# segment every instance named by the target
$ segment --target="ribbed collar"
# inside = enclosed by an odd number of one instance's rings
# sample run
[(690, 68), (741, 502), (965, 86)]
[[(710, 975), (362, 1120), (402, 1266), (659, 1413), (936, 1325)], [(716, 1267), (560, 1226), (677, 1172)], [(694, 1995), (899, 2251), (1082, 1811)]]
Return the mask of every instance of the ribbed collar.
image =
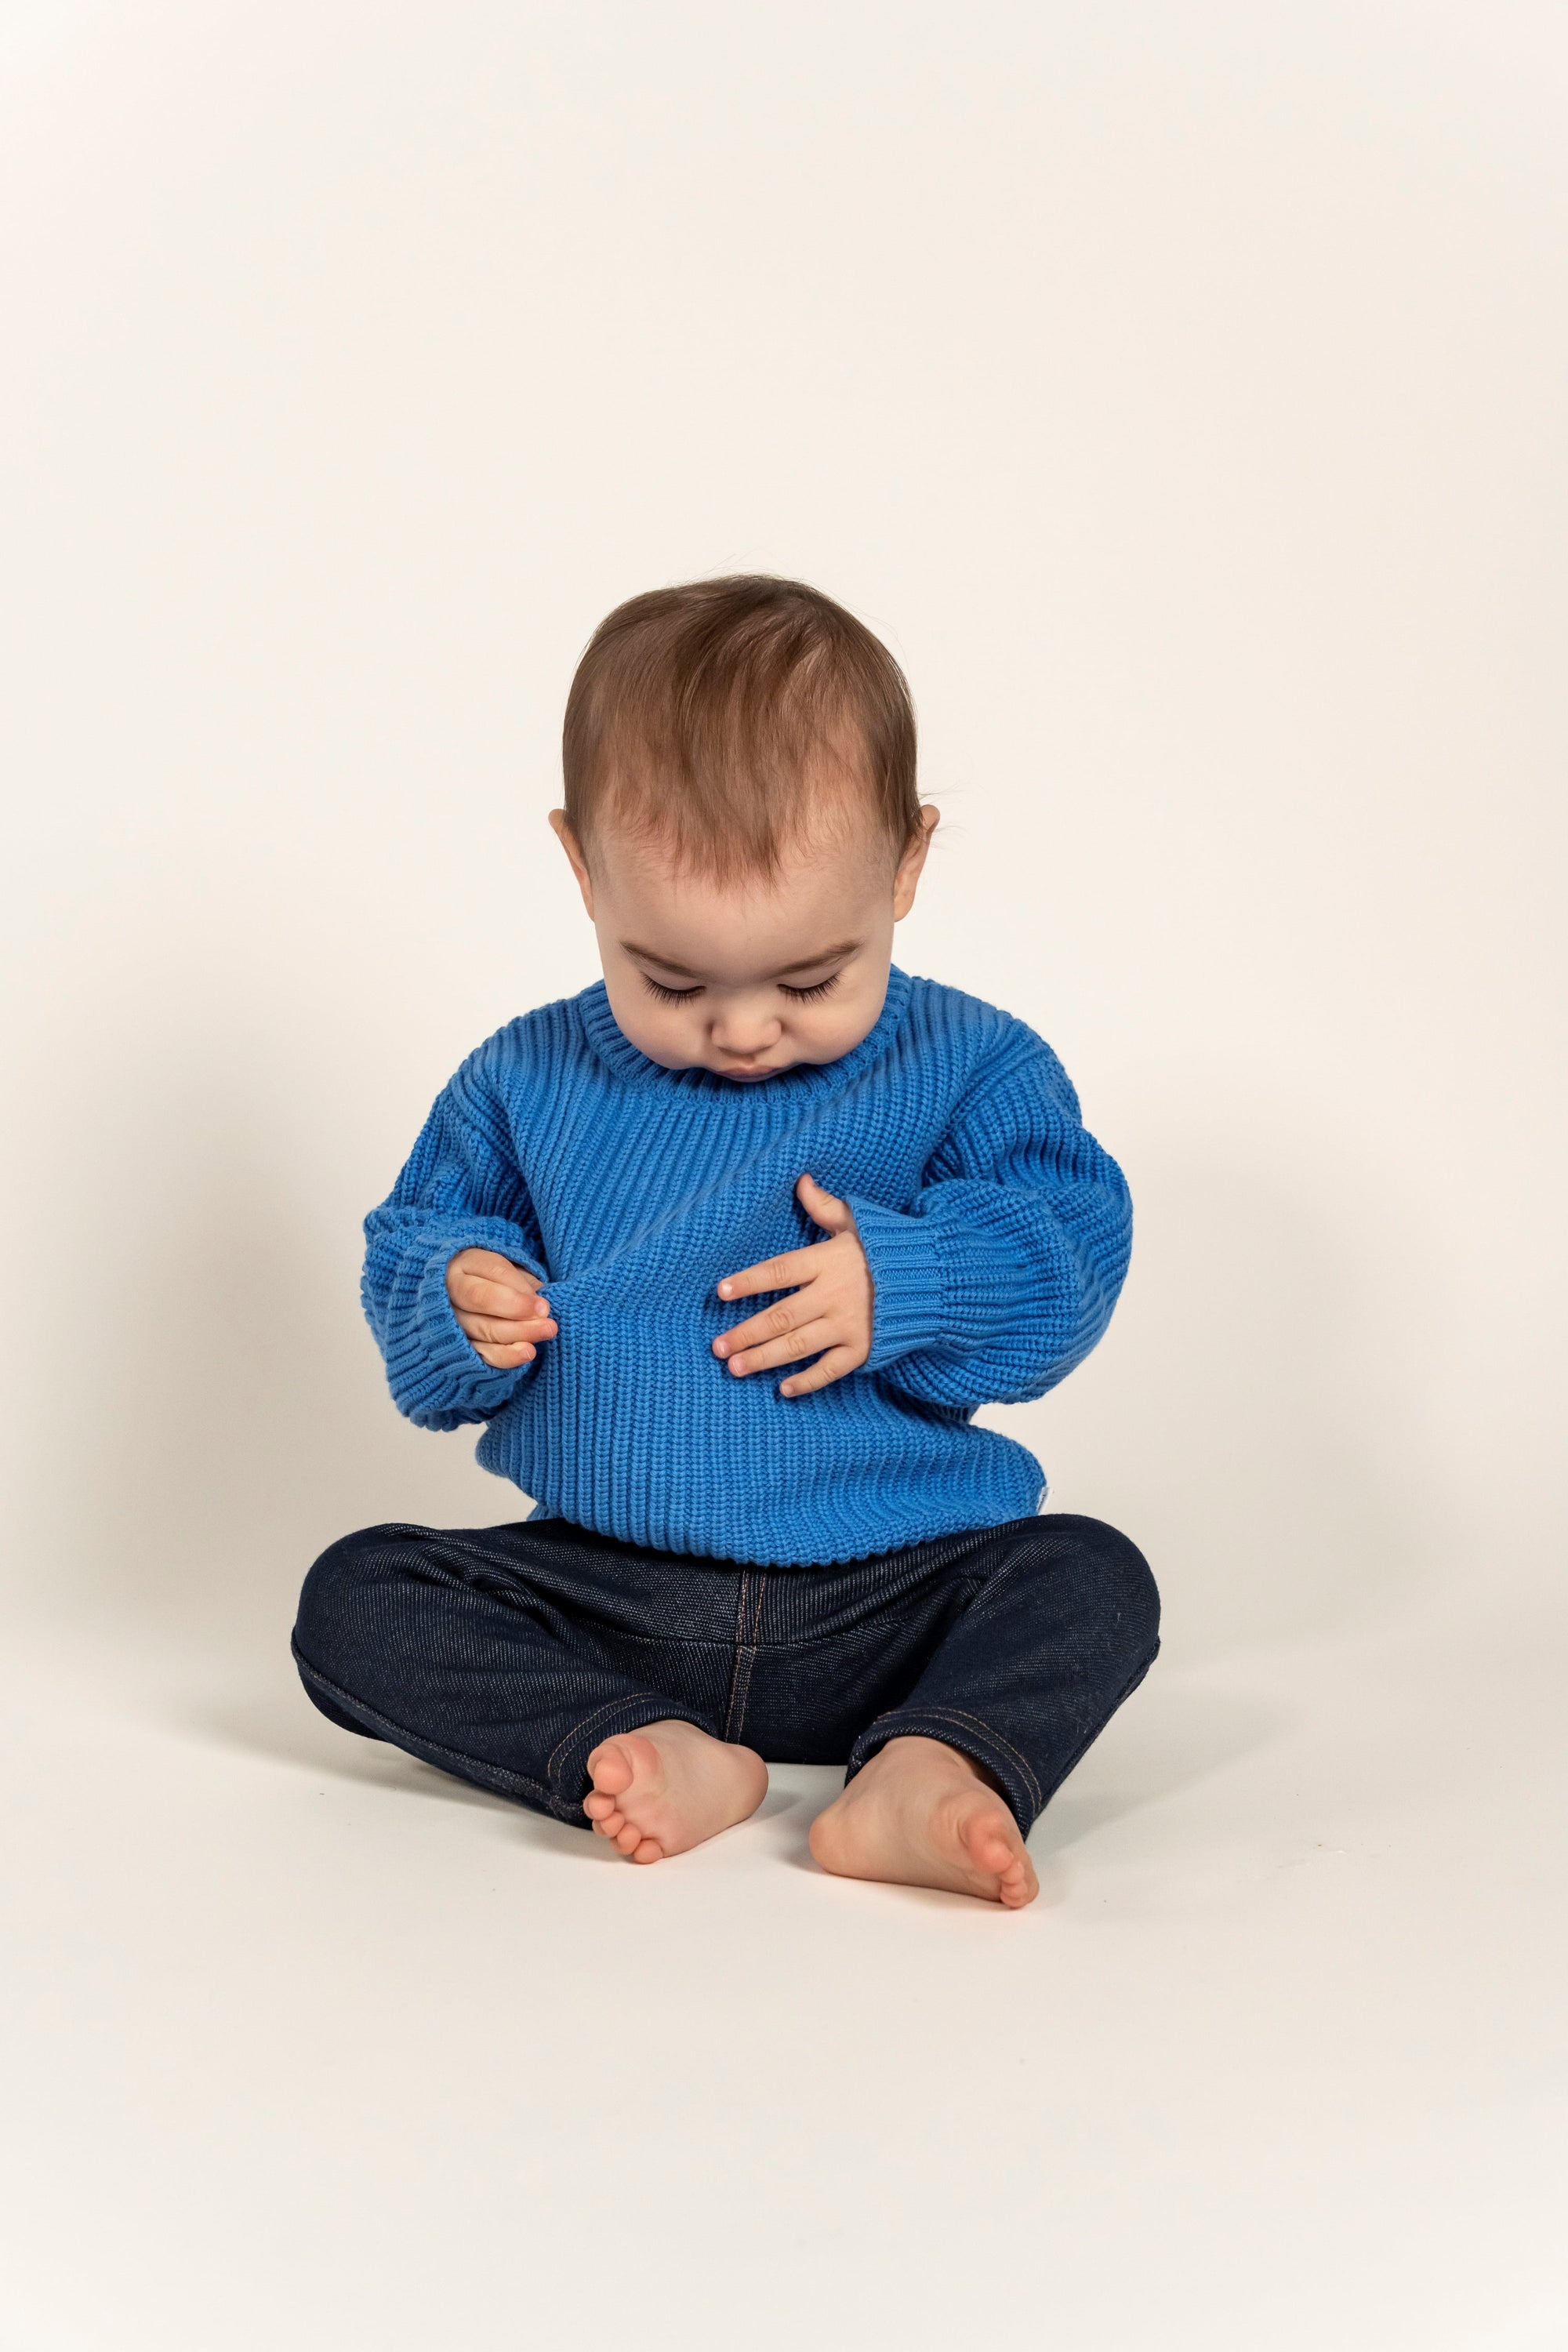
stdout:
[(900, 1027), (907, 1007), (910, 984), (910, 976), (895, 964), (890, 967), (886, 1000), (877, 1023), (858, 1045), (832, 1063), (796, 1065), (760, 1083), (733, 1080), (721, 1074), (699, 1067), (671, 1070), (647, 1057), (628, 1040), (614, 1018), (603, 980), (583, 991), (578, 1000), (586, 1040), (603, 1062), (624, 1080), (700, 1093), (718, 1093), (731, 1098), (765, 1097), (776, 1104), (782, 1096), (795, 1100), (806, 1095), (831, 1093), (874, 1062), (886, 1050)]

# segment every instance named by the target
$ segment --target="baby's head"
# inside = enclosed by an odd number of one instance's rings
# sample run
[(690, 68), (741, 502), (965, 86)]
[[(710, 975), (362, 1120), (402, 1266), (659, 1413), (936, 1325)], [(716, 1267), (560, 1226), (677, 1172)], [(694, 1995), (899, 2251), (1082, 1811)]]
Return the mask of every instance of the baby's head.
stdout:
[(901, 670), (873, 635), (828, 598), (799, 583), (741, 576), (654, 592), (618, 606), (596, 630), (573, 681), (563, 730), (564, 807), (551, 814), (596, 929), (611, 1011), (629, 1042), (667, 1068), (702, 1066), (739, 1080), (763, 1079), (795, 1064), (833, 1062), (862, 1040), (879, 1018), (888, 984), (894, 925), (911, 906), (937, 812), (917, 799), (915, 718)]

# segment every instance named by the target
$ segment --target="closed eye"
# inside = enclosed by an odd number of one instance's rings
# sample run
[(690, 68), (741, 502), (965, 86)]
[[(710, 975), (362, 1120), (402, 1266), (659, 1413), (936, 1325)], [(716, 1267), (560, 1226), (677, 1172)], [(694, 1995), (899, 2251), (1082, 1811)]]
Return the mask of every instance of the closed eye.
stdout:
[[(662, 1002), (674, 1004), (689, 1002), (703, 992), (700, 985), (685, 989), (674, 989), (654, 980), (645, 971), (640, 976), (650, 993)], [(824, 999), (837, 985), (842, 973), (837, 972), (821, 982), (807, 987), (793, 987), (780, 982), (781, 992), (796, 1001), (805, 1003)]]
[(799, 1002), (808, 1002), (821, 999), (828, 994), (837, 984), (842, 973), (836, 972), (823, 981), (807, 987), (793, 987), (781, 983), (781, 992)]

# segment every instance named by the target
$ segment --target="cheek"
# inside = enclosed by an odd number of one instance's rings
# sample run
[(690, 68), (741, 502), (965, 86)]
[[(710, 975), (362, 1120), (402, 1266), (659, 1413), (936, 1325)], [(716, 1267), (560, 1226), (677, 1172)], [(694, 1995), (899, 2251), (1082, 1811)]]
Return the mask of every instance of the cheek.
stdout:
[(830, 997), (818, 1004), (806, 1004), (796, 1007), (792, 1027), (804, 1043), (808, 1041), (821, 1058), (836, 1058), (853, 1048), (874, 1027), (879, 1008), (870, 992), (861, 992), (849, 998)]
[(689, 1019), (682, 1008), (664, 1005), (639, 988), (616, 988), (611, 992), (611, 1009), (625, 1037), (651, 1059), (672, 1066), (680, 1060), (679, 1047), (689, 1032)]

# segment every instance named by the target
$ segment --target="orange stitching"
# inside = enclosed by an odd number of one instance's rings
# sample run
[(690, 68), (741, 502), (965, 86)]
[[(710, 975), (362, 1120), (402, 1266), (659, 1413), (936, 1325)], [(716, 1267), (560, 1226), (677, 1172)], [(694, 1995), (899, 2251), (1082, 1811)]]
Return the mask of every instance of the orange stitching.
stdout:
[(927, 1706), (922, 1711), (935, 1717), (946, 1717), (970, 1726), (984, 1734), (1015, 1760), (1025, 1777), (1038, 1803), (1043, 1805), (1038, 1784), (1025, 1757), (1008, 1741), (984, 1719), (956, 1708)]
[(750, 1572), (742, 1570), (740, 1580), (734, 1641), (735, 1648), (722, 1737), (727, 1741), (731, 1738), (735, 1723), (737, 1696), (742, 1693), (742, 1665), (746, 1639), (746, 1615), (750, 1589)]
[(1023, 1775), (1034, 1798), (1037, 1811), (1043, 1811), (1045, 1802), (1038, 1783), (1026, 1760), (1016, 1748), (983, 1719), (958, 1709), (911, 1701), (901, 1708), (884, 1712), (867, 1727), (868, 1732), (884, 1722), (896, 1720), (900, 1715), (925, 1716), (932, 1719), (950, 1719), (971, 1727), (982, 1733), (1015, 1760)]

